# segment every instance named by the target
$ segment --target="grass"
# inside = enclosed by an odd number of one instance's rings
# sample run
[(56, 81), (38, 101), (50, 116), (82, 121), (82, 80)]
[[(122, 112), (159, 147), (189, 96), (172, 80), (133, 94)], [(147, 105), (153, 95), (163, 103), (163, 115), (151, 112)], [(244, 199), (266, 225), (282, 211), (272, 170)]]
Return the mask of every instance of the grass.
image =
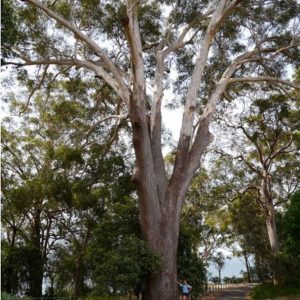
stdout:
[(13, 300), (18, 298), (13, 296), (12, 296), (5, 292), (1, 292), (1, 299), (4, 300)]
[(300, 287), (279, 286), (275, 286), (271, 283), (264, 283), (264, 284), (257, 286), (251, 291), (251, 295), (252, 299), (258, 300), (261, 299), (274, 299), (281, 296), (296, 296), (296, 298), (291, 297), (279, 298), (278, 300), (284, 300), (300, 299)]

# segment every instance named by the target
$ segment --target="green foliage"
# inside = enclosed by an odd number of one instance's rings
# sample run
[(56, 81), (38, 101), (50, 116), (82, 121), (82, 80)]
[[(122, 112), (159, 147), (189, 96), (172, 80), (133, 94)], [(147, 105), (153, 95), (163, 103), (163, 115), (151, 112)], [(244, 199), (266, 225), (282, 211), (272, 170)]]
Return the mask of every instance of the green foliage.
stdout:
[(255, 300), (258, 299), (273, 299), (274, 297), (283, 296), (290, 296), (288, 295), (294, 296), (299, 295), (300, 297), (300, 288), (296, 288), (284, 286), (275, 286), (271, 283), (265, 283), (256, 287), (251, 291), (251, 295)]
[(167, 4), (171, 4), (175, 5), (175, 9), (172, 12), (170, 21), (176, 22), (179, 24), (187, 23), (191, 23), (193, 22), (197, 24), (197, 18), (198, 18), (202, 15), (202, 11), (208, 3), (208, 1), (202, 1), (200, 2), (195, 0), (191, 1), (184, 0), (180, 1), (176, 1), (172, 0), (174, 1), (159, 1)]
[(80, 149), (76, 149), (68, 147), (68, 146), (63, 145), (59, 147), (58, 147), (56, 151), (55, 150), (54, 158), (58, 160), (61, 164), (61, 167), (66, 168), (67, 168), (71, 167), (72, 163), (82, 164), (84, 162), (82, 156), (82, 152)]
[(292, 196), (286, 212), (281, 218), (281, 223), (279, 227), (280, 239), (283, 246), (283, 250), (278, 258), (282, 263), (283, 272), (286, 285), (300, 287), (300, 241), (299, 243), (300, 237), (299, 233), (300, 229), (299, 221), (300, 205), (300, 192), (296, 191)]
[(144, 290), (146, 276), (148, 272), (155, 273), (159, 267), (157, 261), (150, 251), (146, 249), (141, 239), (136, 238), (134, 235), (128, 235), (121, 237), (117, 244), (112, 242), (112, 248), (104, 247), (102, 246), (92, 251), (93, 264), (95, 264), (95, 268), (92, 272), (93, 279), (96, 284), (93, 294), (112, 294), (117, 293), (126, 294), (133, 290), (136, 292)]
[(285, 217), (285, 230), (287, 238), (286, 243), (286, 251), (289, 255), (295, 259), (300, 261), (300, 224), (299, 220), (300, 210), (300, 191), (296, 191), (291, 198), (291, 202), (289, 206), (288, 207)]
[(203, 286), (205, 282), (206, 278), (206, 273), (205, 266), (198, 252), (198, 248), (201, 243), (201, 235), (203, 234), (204, 228), (201, 221), (201, 214), (193, 207), (188, 207), (188, 205), (185, 209), (180, 227), (180, 232), (179, 237), (177, 259), (177, 272), (179, 281), (187, 280), (189, 284), (193, 287), (193, 295), (197, 296), (201, 294)]
[(230, 223), (235, 233), (239, 236), (243, 249), (251, 253), (259, 252), (261, 256), (264, 257), (268, 256), (269, 249), (267, 241), (267, 233), (266, 233), (264, 216), (262, 212), (259, 204), (252, 199), (256, 197), (256, 192), (250, 191), (242, 197), (238, 198), (233, 202), (229, 204), (228, 208), (231, 220)]
[(137, 210), (135, 201), (129, 197), (123, 196), (123, 198), (118, 198), (112, 203), (108, 204), (108, 208), (101, 221), (98, 225), (94, 235), (93, 241), (89, 250), (89, 262), (91, 269), (92, 278), (95, 283), (95, 288), (92, 293), (98, 295), (121, 294), (126, 294), (132, 291), (136, 293), (142, 292), (145, 287), (145, 282), (148, 272), (156, 272), (159, 268), (159, 261), (147, 248), (142, 240), (137, 218)]
[(7, 58), (13, 55), (13, 53), (11, 49), (14, 45), (15, 44), (18, 37), (17, 26), (15, 20), (16, 16), (10, 1), (8, 0), (1, 0), (1, 56), (2, 54), (1, 60), (2, 62), (2, 59)]
[[(17, 294), (22, 289), (23, 285), (30, 289), (34, 286), (31, 281), (37, 278), (34, 274), (39, 271), (39, 256), (35, 250), (35, 246), (28, 244), (26, 245), (18, 244), (14, 246), (9, 245), (5, 240), (1, 240), (1, 247), (2, 248), (1, 255), (1, 263), (2, 261), (1, 274), (2, 290), (7, 291), (13, 295)], [(36, 292), (31, 290), (25, 291), (30, 294)]]
[(14, 296), (13, 296), (5, 292), (1, 292), (1, 299), (4, 300), (15, 300), (19, 298)]
[(288, 253), (283, 251), (276, 258), (279, 263), (280, 261), (281, 271), (283, 278), (282, 284), (287, 285), (285, 286), (291, 287), (300, 288), (300, 259), (296, 256), (292, 256), (292, 255)]

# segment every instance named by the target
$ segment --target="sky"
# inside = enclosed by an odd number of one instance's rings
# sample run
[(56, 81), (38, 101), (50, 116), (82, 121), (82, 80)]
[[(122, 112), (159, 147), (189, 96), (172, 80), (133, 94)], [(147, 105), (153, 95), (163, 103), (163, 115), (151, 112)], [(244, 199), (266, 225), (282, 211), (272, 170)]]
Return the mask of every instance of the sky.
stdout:
[[(226, 259), (224, 268), (221, 273), (221, 277), (223, 278), (226, 277), (230, 277), (234, 276), (239, 277), (243, 276), (240, 273), (241, 270), (246, 271), (246, 269), (245, 265), (240, 258), (234, 257), (230, 258), (232, 259)], [(210, 275), (213, 277), (218, 276), (218, 272), (216, 268), (211, 264), (210, 264), (208, 268), (208, 272), (212, 274)]]
[[(241, 271), (242, 269), (245, 273), (246, 272), (246, 268), (245, 263), (242, 257), (237, 257), (232, 255), (232, 251), (228, 248), (220, 248), (215, 250), (215, 253), (219, 252), (219, 251), (223, 253), (223, 254), (226, 258), (224, 268), (221, 273), (221, 278), (234, 276), (237, 277), (242, 277)], [(214, 265), (210, 262), (208, 269), (209, 277), (213, 277), (218, 276), (218, 272)], [(236, 244), (235, 243), (235, 248), (238, 249), (240, 245)], [(251, 260), (250, 263), (251, 265)]]

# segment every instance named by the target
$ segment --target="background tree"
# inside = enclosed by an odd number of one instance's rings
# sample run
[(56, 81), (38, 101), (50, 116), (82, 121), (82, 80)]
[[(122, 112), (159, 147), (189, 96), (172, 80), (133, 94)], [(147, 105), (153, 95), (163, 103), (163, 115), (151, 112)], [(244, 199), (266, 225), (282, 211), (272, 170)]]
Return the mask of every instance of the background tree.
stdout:
[(242, 119), (242, 124), (237, 127), (242, 131), (251, 148), (248, 148), (245, 152), (241, 147), (239, 157), (244, 163), (248, 170), (252, 175), (252, 179), (247, 185), (257, 189), (258, 198), (265, 212), (265, 217), (270, 245), (274, 262), (273, 272), (274, 284), (278, 283), (282, 280), (280, 272), (279, 251), (279, 241), (276, 228), (275, 212), (275, 208), (288, 200), (291, 194), (296, 189), (298, 184), (297, 175), (299, 171), (299, 166), (297, 156), (299, 149), (298, 133), (299, 129), (298, 118), (299, 111), (297, 102), (288, 99), (282, 95), (275, 94), (265, 99), (257, 99), (253, 104), (249, 115)]
[(212, 262), (216, 268), (218, 272), (219, 276), (219, 283), (223, 282), (222, 281), (221, 272), (223, 269), (225, 265), (225, 257), (223, 253), (221, 252), (217, 252), (217, 254), (212, 258)]
[(292, 195), (291, 200), (284, 217), (284, 244), (285, 266), (285, 270), (286, 280), (287, 284), (298, 286), (300, 285), (299, 278), (300, 251), (299, 236), (299, 222), (298, 218), (300, 207), (300, 194), (299, 190)]
[(191, 219), (191, 223), (190, 225), (191, 231), (196, 233), (198, 237), (198, 249), (200, 249), (199, 254), (204, 264), (207, 264), (208, 260), (212, 257), (214, 252), (219, 248), (230, 242), (231, 238), (231, 233), (228, 229), (228, 221), (227, 212), (225, 208), (227, 204), (228, 190), (233, 188), (226, 181), (222, 179), (223, 175), (227, 180), (226, 172), (222, 173), (224, 169), (220, 168), (219, 162), (213, 158), (205, 160), (206, 167), (196, 174), (188, 191), (186, 199), (186, 207), (183, 211), (183, 221), (186, 220)]
[(182, 281), (186, 279), (193, 288), (193, 297), (197, 297), (201, 295), (206, 279), (206, 262), (201, 251), (199, 251), (199, 248), (203, 248), (203, 237), (206, 236), (207, 231), (207, 227), (203, 224), (202, 213), (198, 208), (188, 201), (183, 209), (182, 217), (180, 227), (177, 258), (177, 270), (178, 278)]
[[(8, 63), (17, 66), (45, 66), (37, 81), (31, 81), (31, 88), (40, 88), (49, 65), (62, 66), (71, 66), (73, 72), (87, 70), (109, 86), (113, 93), (116, 104), (110, 118), (116, 121), (115, 128), (128, 116), (130, 121), (136, 164), (134, 178), (139, 198), (139, 215), (144, 238), (150, 248), (161, 260), (161, 271), (148, 277), (145, 299), (156, 299), (160, 296), (167, 300), (173, 298), (175, 294), (176, 261), (180, 216), (185, 194), (200, 163), (200, 159), (213, 137), (209, 129), (218, 101), (224, 95), (230, 84), (249, 82), (271, 82), (292, 87), (297, 85), (284, 79), (283, 69), (298, 59), (297, 50), (298, 33), (292, 25), (298, 13), (297, 1), (275, 3), (262, 1), (223, 0), (216, 2), (194, 1), (187, 7), (184, 1), (166, 1), (156, 3), (130, 0), (126, 1), (106, 1), (100, 4), (90, 0), (71, 2), (66, 1), (47, 3), (34, 0), (13, 3), (19, 31), (23, 31), (26, 38), (15, 43), (13, 52), (20, 58)], [(167, 178), (161, 147), (161, 105), (167, 85), (167, 64), (171, 71), (178, 74), (176, 90), (184, 104), (184, 110), (181, 129), (172, 176)], [(166, 4), (170, 7), (170, 14), (162, 14)], [(106, 51), (103, 39), (107, 41), (110, 51)], [(246, 41), (240, 39), (243, 31)], [(148, 83), (152, 86), (152, 91), (146, 87)], [(148, 101), (152, 109), (147, 108)], [(98, 122), (104, 122), (106, 116)]]
[[(4, 227), (7, 231), (8, 240), (11, 240), (10, 245), (12, 248), (25, 247), (27, 250), (26, 258), (31, 260), (27, 265), (28, 269), (28, 293), (34, 296), (41, 295), (42, 291), (43, 273), (43, 268), (47, 254), (51, 243), (50, 238), (51, 227), (53, 226), (55, 216), (59, 209), (57, 204), (49, 194), (49, 186), (52, 175), (49, 168), (49, 160), (43, 160), (42, 153), (43, 151), (40, 143), (39, 152), (35, 151), (35, 147), (33, 145), (36, 141), (25, 140), (20, 137), (15, 136), (3, 131), (3, 162), (2, 167), (5, 171), (2, 175), (7, 177), (3, 182), (3, 213), (2, 218)], [(24, 148), (28, 150), (25, 156)], [(7, 287), (8, 291), (12, 288)], [(8, 282), (12, 281), (8, 278)], [(10, 270), (8, 276), (10, 277)], [(34, 261), (31, 261), (35, 257)]]
[[(3, 206), (2, 223), (5, 230), (5, 251), (1, 259), (5, 262), (3, 270), (3, 288), (11, 294), (24, 293), (31, 296), (41, 296), (43, 281), (49, 278), (54, 289), (54, 279), (62, 269), (57, 270), (56, 265), (58, 260), (64, 257), (72, 274), (64, 278), (63, 282), (70, 278), (72, 294), (76, 298), (84, 291), (86, 249), (91, 237), (91, 233), (94, 226), (102, 216), (105, 202), (114, 188), (114, 184), (119, 184), (119, 178), (126, 176), (127, 169), (122, 158), (115, 152), (106, 153), (114, 131), (108, 126), (94, 126), (98, 119), (92, 115), (100, 110), (93, 110), (89, 102), (84, 102), (85, 84), (77, 78), (70, 78), (57, 82), (57, 86), (47, 96), (47, 102), (43, 101), (38, 93), (28, 107), (28, 111), (18, 120), (20, 124), (15, 125), (11, 122), (5, 123), (2, 132), (3, 155), (2, 164), (2, 180)], [(62, 86), (68, 88), (66, 93), (60, 94), (61, 102), (56, 102), (56, 92), (59, 92)], [(102, 133), (103, 141), (92, 139), (95, 132)], [(105, 88), (98, 91), (98, 97), (105, 97)], [(25, 259), (18, 259), (17, 255), (24, 252)], [(53, 74), (49, 74), (48, 83), (51, 84)], [(125, 148), (120, 142), (119, 145), (124, 153)], [(62, 254), (72, 253), (72, 257)], [(24, 131), (18, 130), (23, 125)], [(61, 246), (68, 245), (67, 249)], [(76, 102), (80, 97), (80, 103)], [(65, 269), (62, 274), (66, 275)]]
[[(235, 252), (236, 255), (241, 257), (244, 259), (247, 272), (248, 282), (251, 282), (255, 278), (263, 282), (268, 279), (271, 267), (270, 247), (268, 242), (268, 238), (265, 225), (265, 217), (259, 202), (254, 200), (257, 196), (255, 191), (248, 190), (245, 194), (236, 198), (233, 202), (229, 203), (228, 208), (229, 214), (231, 219), (230, 223), (235, 239), (238, 243), (241, 249)], [(252, 256), (255, 266), (251, 266), (250, 260)]]

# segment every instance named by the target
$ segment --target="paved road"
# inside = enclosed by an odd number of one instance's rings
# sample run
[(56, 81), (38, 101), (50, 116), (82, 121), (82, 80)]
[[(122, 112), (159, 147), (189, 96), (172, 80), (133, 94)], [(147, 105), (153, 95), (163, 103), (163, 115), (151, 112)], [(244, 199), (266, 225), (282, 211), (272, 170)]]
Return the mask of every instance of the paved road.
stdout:
[(246, 286), (241, 286), (233, 288), (226, 289), (222, 291), (216, 292), (215, 294), (205, 297), (201, 298), (204, 300), (243, 300), (248, 298), (246, 296), (254, 286), (252, 285), (248, 285)]

